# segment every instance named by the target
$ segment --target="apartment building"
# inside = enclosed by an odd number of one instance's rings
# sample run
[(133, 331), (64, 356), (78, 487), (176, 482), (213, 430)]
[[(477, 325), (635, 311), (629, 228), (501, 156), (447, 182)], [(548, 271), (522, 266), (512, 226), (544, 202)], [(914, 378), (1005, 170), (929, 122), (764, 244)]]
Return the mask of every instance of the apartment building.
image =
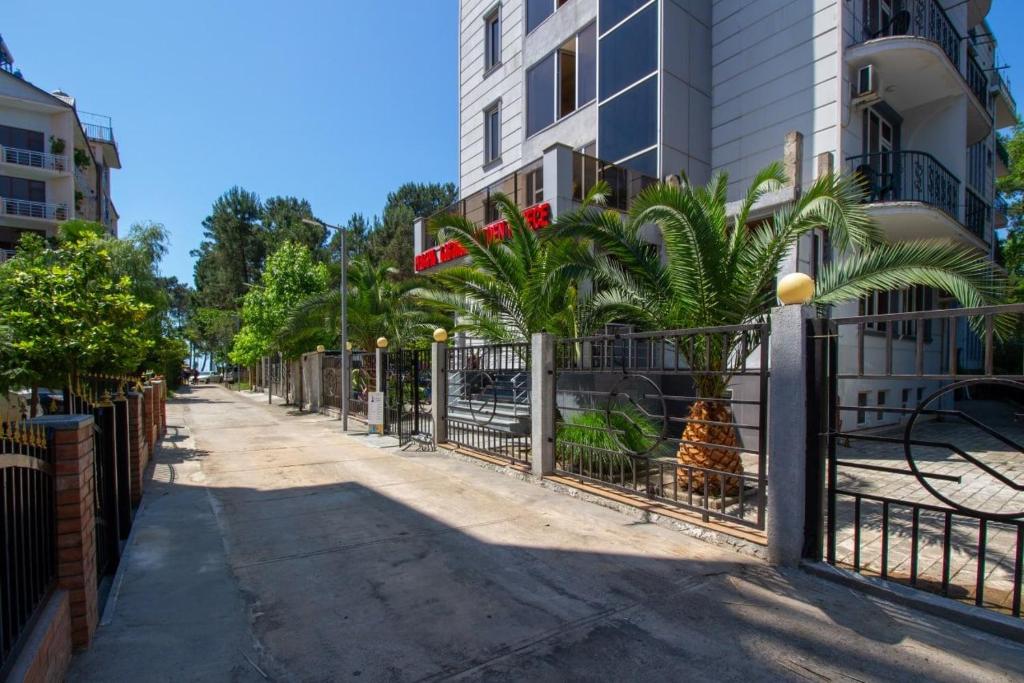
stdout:
[(60, 91), (48, 92), (32, 84), (15, 66), (10, 49), (0, 36), (0, 260), (10, 255), (22, 235), (28, 231), (53, 237), (60, 222), (77, 218), (100, 222), (116, 237), (118, 215), (111, 199), (109, 170), (121, 168), (118, 149), (109, 117), (78, 111), (74, 97)]
[[(612, 185), (612, 206), (625, 209), (633, 195), (655, 179), (682, 173), (697, 185), (719, 172), (728, 172), (730, 201), (741, 197), (755, 173), (771, 161), (783, 160), (792, 184), (761, 202), (763, 213), (791, 199), (820, 173), (833, 169), (858, 172), (867, 180), (869, 211), (889, 240), (928, 239), (958, 242), (994, 258), (995, 230), (1006, 223), (993, 191), (996, 177), (1007, 172), (1007, 158), (995, 131), (1016, 124), (1016, 109), (986, 16), (992, 0), (461, 0), (459, 22), (459, 157), (461, 198), (454, 208), (481, 225), (498, 220), (489, 195), (502, 190), (524, 207), (541, 206), (553, 216), (572, 206), (599, 177)], [(933, 291), (922, 289), (879, 294), (837, 314), (899, 312), (948, 305)], [(425, 272), (462, 258), (459, 249), (433, 244), (422, 220), (415, 229), (416, 269)], [(824, 259), (832, 258), (824, 238), (808, 237), (784, 264), (783, 272), (802, 271), (814, 276)], [(864, 384), (853, 399), (872, 406), (893, 399)], [(979, 345), (958, 360), (963, 370), (981, 362)], [(928, 385), (896, 388), (907, 401), (922, 396)], [(930, 362), (942, 362), (943, 340), (929, 341)], [(972, 334), (963, 326), (960, 345), (971, 349)]]

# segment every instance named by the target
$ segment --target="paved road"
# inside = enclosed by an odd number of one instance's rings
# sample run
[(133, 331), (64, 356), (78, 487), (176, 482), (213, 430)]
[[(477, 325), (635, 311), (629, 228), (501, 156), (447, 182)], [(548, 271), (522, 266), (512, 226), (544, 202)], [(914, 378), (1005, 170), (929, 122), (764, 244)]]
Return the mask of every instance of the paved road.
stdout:
[(395, 453), (338, 433), (337, 422), (288, 410), (215, 387), (202, 387), (168, 405), (169, 439), (159, 455), (127, 557), (123, 581), (92, 649), (76, 658), (72, 678), (85, 681), (201, 680), (284, 681), (485, 679), (489, 680), (1009, 680), (1024, 677), (1024, 647), (894, 606), (798, 572), (776, 572), (749, 558), (465, 462), (433, 454)]

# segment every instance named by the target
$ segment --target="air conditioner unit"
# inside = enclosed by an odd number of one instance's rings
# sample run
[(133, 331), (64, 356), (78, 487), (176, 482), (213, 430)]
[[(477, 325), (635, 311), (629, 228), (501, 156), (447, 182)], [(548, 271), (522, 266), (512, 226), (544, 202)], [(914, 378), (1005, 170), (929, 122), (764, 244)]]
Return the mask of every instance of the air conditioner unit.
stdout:
[(856, 80), (854, 84), (853, 105), (867, 105), (877, 102), (881, 100), (880, 92), (881, 90), (875, 69), (873, 65), (869, 64), (858, 69)]

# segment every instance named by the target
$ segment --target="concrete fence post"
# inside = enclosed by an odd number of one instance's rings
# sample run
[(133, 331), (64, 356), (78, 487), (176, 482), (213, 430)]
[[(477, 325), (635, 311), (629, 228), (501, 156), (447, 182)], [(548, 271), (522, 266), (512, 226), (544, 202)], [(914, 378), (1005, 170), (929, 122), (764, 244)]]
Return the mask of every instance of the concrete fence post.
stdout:
[(767, 538), (769, 562), (776, 565), (793, 566), (799, 563), (803, 550), (806, 509), (807, 424), (810, 407), (808, 381), (810, 351), (809, 322), (815, 314), (811, 306), (787, 305), (774, 308), (771, 313), (769, 415), (768, 433)]
[(375, 351), (375, 367), (376, 371), (375, 376), (375, 391), (380, 392), (384, 390), (384, 358), (385, 350), (378, 347)]
[(535, 476), (554, 474), (554, 449), (555, 409), (554, 336), (546, 333), (534, 333), (531, 339), (531, 354), (530, 358), (531, 376), (531, 451), (532, 471)]
[(447, 443), (447, 424), (446, 420), (447, 402), (447, 365), (448, 357), (447, 352), (448, 346), (446, 342), (433, 342), (431, 349), (431, 413), (433, 421), (433, 431), (435, 444)]
[(67, 591), (70, 596), (72, 644), (77, 649), (88, 647), (96, 630), (99, 614), (97, 583), (94, 488), (93, 441), (94, 418), (90, 415), (50, 415), (35, 418), (32, 422), (43, 426), (54, 433), (50, 445), (53, 450), (56, 496), (57, 552), (57, 583), (59, 588)]

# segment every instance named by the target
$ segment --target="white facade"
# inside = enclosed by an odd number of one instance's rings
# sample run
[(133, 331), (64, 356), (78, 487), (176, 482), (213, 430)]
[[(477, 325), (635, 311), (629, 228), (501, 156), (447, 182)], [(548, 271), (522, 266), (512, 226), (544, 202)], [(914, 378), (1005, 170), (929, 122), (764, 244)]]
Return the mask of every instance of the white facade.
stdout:
[(0, 149), (0, 259), (8, 257), (25, 231), (53, 237), (60, 222), (77, 218), (101, 222), (113, 235), (117, 236), (117, 214), (110, 197), (110, 168), (120, 168), (120, 161), (109, 120), (94, 121), (97, 117), (78, 112), (73, 98), (61, 92), (49, 93), (26, 81), (14, 67), (9, 51), (0, 39)]

